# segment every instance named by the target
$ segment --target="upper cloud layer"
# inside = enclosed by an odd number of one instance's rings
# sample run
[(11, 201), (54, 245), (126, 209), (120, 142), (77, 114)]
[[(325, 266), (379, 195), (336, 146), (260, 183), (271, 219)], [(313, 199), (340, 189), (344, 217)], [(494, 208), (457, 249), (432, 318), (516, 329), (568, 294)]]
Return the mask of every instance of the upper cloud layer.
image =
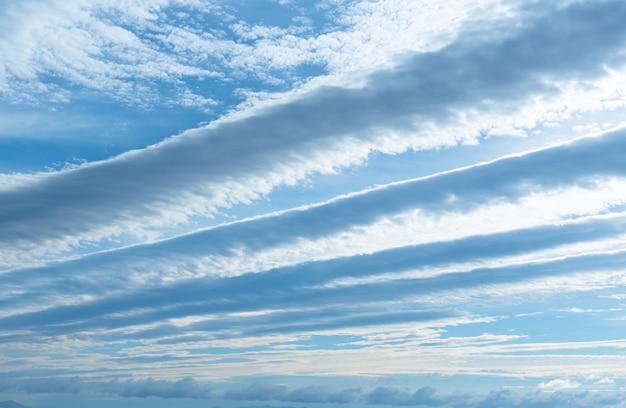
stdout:
[(432, 126), (443, 128), (471, 112), (500, 114), (519, 110), (534, 96), (558, 94), (557, 81), (591, 80), (605, 75), (605, 67), (622, 63), (621, 47), (626, 39), (626, 31), (621, 23), (626, 15), (626, 8), (621, 2), (603, 1), (591, 4), (579, 3), (545, 12), (531, 9), (522, 11), (529, 15), (526, 22), (492, 39), (480, 33), (469, 32), (450, 45), (438, 51), (411, 56), (398, 66), (371, 74), (360, 88), (320, 87), (293, 99), (216, 122), (204, 128), (191, 131), (146, 149), (127, 153), (106, 161), (86, 164), (75, 169), (42, 175), (35, 180), (1, 191), (0, 226), (4, 232), (1, 238), (16, 248), (37, 251), (77, 244), (86, 240), (98, 240), (128, 232), (135, 233), (187, 221), (190, 217), (214, 213), (220, 208), (255, 199), (282, 184), (292, 184), (315, 172), (329, 172), (364, 159), (373, 151), (395, 152), (453, 144), (458, 141), (452, 133), (437, 140), (425, 140), (420, 132)]
[[(198, 81), (214, 82), (224, 85), (252, 79), (261, 80), (260, 89), (295, 83), (302, 79), (294, 71), (304, 66), (335, 72), (365, 68), (388, 60), (391, 55), (401, 51), (433, 48), (449, 40), (475, 2), (458, 0), (442, 9), (427, 2), (404, 4), (393, 1), (364, 2), (329, 3), (309, 8), (266, 0), (260, 8), (284, 18), (273, 18), (275, 26), (258, 24), (256, 15), (218, 1), (172, 0), (136, 1), (88, 1), (26, 0), (18, 3), (5, 3), (0, 10), (3, 37), (10, 40), (0, 42), (0, 48), (8, 63), (0, 63), (0, 95), (16, 102), (40, 103), (43, 97), (54, 103), (67, 102), (79, 97), (80, 89), (94, 91), (104, 97), (135, 106), (150, 107), (161, 103), (201, 108), (215, 104), (217, 96), (211, 86), (197, 87)], [(403, 25), (402, 41), (391, 41), (390, 34), (398, 30), (383, 30), (394, 25)], [(321, 35), (317, 30), (317, 24), (331, 28)]]

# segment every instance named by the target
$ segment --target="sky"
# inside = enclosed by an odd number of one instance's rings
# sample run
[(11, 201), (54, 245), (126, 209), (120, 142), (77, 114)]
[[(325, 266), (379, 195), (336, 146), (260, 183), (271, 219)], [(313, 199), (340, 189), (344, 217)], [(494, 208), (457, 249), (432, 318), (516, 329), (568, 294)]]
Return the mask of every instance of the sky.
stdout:
[(0, 401), (13, 400), (32, 408), (116, 407), (335, 408), (427, 407), (456, 408), (562, 408), (626, 407), (626, 24), (626, 2), (615, 0), (0, 0)]

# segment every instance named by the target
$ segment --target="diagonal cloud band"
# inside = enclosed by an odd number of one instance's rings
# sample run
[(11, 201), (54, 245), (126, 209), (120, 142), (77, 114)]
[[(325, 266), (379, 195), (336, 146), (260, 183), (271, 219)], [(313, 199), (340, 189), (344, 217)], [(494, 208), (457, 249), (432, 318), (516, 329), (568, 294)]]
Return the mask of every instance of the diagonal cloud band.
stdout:
[[(584, 184), (593, 186), (605, 177), (622, 177), (626, 175), (626, 159), (621, 153), (626, 147), (626, 130), (621, 129), (598, 136), (587, 138), (517, 156), (505, 158), (488, 163), (389, 185), (338, 198), (325, 203), (224, 225), (169, 240), (85, 256), (76, 260), (54, 263), (41, 268), (21, 269), (3, 274), (0, 280), (7, 286), (22, 285), (25, 279), (49, 283), (51, 276), (68, 293), (86, 291), (93, 294), (127, 285), (132, 271), (136, 272), (165, 265), (175, 265), (177, 258), (184, 264), (184, 259), (202, 256), (235, 256), (242, 250), (253, 252), (281, 246), (302, 239), (319, 239), (358, 227), (371, 224), (380, 219), (406, 211), (418, 209), (427, 215), (437, 215), (469, 211), (481, 205), (495, 201), (514, 202), (534, 191)], [(125, 274), (115, 273), (109, 277), (119, 280), (112, 288), (105, 286), (100, 278), (95, 283), (87, 278), (105, 271), (111, 272), (123, 269)], [(604, 222), (602, 228), (608, 234), (618, 234), (621, 223), (615, 220), (613, 227)], [(11, 298), (10, 303), (19, 299)]]
[[(496, 111), (500, 105), (514, 111), (533, 95), (558, 92), (549, 82), (567, 79), (591, 79), (601, 77), (607, 65), (624, 63), (624, 55), (619, 51), (626, 41), (626, 5), (618, 1), (599, 1), (592, 4), (577, 3), (535, 16), (529, 24), (512, 30), (502, 38), (484, 40), (484, 33), (470, 33), (440, 51), (412, 56), (394, 68), (371, 74), (361, 88), (322, 87), (289, 101), (216, 122), (205, 128), (194, 130), (145, 149), (124, 154), (109, 160), (84, 165), (76, 169), (42, 175), (36, 180), (0, 192), (0, 242), (15, 249), (62, 242), (76, 244), (82, 240), (97, 240), (108, 236), (181, 222), (194, 215), (210, 214), (219, 208), (266, 194), (278, 185), (295, 182), (311, 172), (325, 171), (360, 160), (376, 147), (383, 130), (416, 131), (425, 123), (443, 124), (465, 109)], [(409, 138), (400, 142), (399, 150), (420, 146)], [(350, 141), (357, 139), (361, 145), (358, 149)], [(327, 154), (331, 159), (317, 160)], [(348, 145), (354, 150), (343, 152)]]

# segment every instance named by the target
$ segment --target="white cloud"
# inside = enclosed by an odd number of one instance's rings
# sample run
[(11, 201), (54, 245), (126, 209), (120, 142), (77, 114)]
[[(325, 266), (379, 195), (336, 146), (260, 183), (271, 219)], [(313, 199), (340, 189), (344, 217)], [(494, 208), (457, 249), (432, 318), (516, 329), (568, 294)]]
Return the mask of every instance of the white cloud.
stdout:
[[(180, 24), (177, 20), (174, 6), (181, 7), (189, 13), (227, 21), (235, 18), (217, 4), (192, 1), (160, 1), (68, 2), (31, 0), (7, 6), (0, 16), (4, 22), (4, 41), (0, 42), (0, 48), (11, 64), (1, 64), (0, 84), (4, 97), (14, 101), (29, 100), (34, 103), (40, 94), (58, 101), (67, 101), (72, 97), (66, 90), (77, 85), (134, 105), (148, 106), (158, 103), (160, 98), (157, 81), (176, 83), (187, 77), (203, 78), (245, 72), (245, 76), (274, 80), (272, 71), (293, 68), (304, 63), (315, 63), (339, 71), (368, 68), (402, 51), (422, 49), (447, 42), (466, 17), (471, 3), (461, 1), (447, 7), (445, 12), (427, 2), (416, 4), (382, 1), (375, 5), (369, 2), (357, 3), (348, 10), (335, 6), (341, 17), (338, 30), (317, 36), (295, 26), (283, 27), (251, 25), (241, 20), (230, 25), (235, 38), (226, 37), (221, 26)], [(403, 34), (402, 41), (389, 42), (394, 32)], [(50, 75), (61, 80), (55, 86), (46, 78)], [(253, 42), (246, 45), (240, 40)]]
[(581, 384), (570, 379), (555, 379), (547, 382), (542, 382), (537, 386), (543, 390), (566, 390), (578, 388), (582, 385)]
[[(285, 403), (355, 403), (479, 407), (561, 404), (600, 406), (608, 401), (581, 390), (611, 388), (626, 378), (621, 333), (613, 329), (578, 336), (551, 326), (552, 311), (566, 311), (571, 327), (597, 313), (599, 326), (623, 309), (621, 293), (626, 286), (624, 128), (613, 128), (621, 114), (626, 7), (615, 1), (523, 5), (499, 8), (496, 2), (482, 2), (486, 9), (473, 12), (472, 2), (459, 1), (440, 5), (424, 2), (330, 2), (339, 29), (316, 35), (304, 11), (284, 26), (260, 26), (205, 2), (178, 2), (182, 14), (190, 7), (227, 18), (222, 29), (233, 29), (242, 41), (177, 23), (170, 2), (119, 1), (66, 4), (62, 10), (33, 9), (18, 16), (33, 15), (40, 25), (4, 27), (26, 50), (12, 71), (3, 67), (4, 93), (20, 83), (27, 97), (53, 93), (69, 99), (74, 85), (99, 91), (126, 103), (152, 103), (162, 97), (153, 85), (161, 80), (176, 88), (176, 97), (167, 103), (210, 110), (222, 102), (184, 82), (187, 76), (213, 75), (215, 65), (269, 81), (289, 81), (289, 70), (304, 62), (320, 63), (337, 76), (321, 78), (287, 94), (267, 96), (250, 91), (247, 104), (223, 118), (150, 147), (48, 173), (0, 175), (0, 344), (0, 358), (8, 377), (51, 376), (26, 380), (0, 380), (0, 388), (25, 392), (102, 392), (117, 396), (281, 401)], [(485, 137), (545, 132), (547, 141), (572, 138), (572, 126), (599, 134), (484, 163), (351, 193), (323, 202), (214, 226), (170, 238), (172, 225), (190, 229), (193, 221), (269, 196), (278, 186), (297, 186), (313, 174), (339, 174), (343, 167), (365, 163), (373, 153), (393, 154), (482, 142)], [(329, 389), (331, 378), (367, 378), (394, 375), (465, 375), (538, 383), (527, 395), (495, 390), (486, 397), (424, 388), (405, 390), (387, 387)], [(258, 375), (290, 377), (289, 384), (252, 385)], [(54, 87), (43, 76), (52, 73), (62, 79)], [(20, 10), (43, 3), (25, 1)], [(309, 384), (307, 375), (324, 385)]]
[[(71, 2), (54, 1), (46, 2), (33, 0), (11, 5), (2, 16), (4, 21), (14, 21), (5, 28), (5, 41), (0, 44), (3, 53), (12, 64), (3, 66), (5, 97), (16, 102), (24, 98), (34, 101), (39, 95), (68, 102), (68, 89), (74, 86), (80, 86), (103, 93), (121, 101), (140, 105), (148, 103), (157, 96), (147, 83), (140, 82), (157, 80), (174, 81), (183, 76), (209, 77), (217, 75), (210, 70), (191, 66), (172, 55), (168, 55), (141, 39), (139, 34), (151, 20), (155, 19), (159, 10), (167, 5), (167, 1), (153, 2), (141, 5), (136, 2), (110, 2), (106, 3), (81, 1)], [(121, 26), (125, 19), (134, 22), (135, 32)], [(57, 84), (48, 80), (49, 76), (58, 78)], [(97, 14), (103, 14), (111, 19), (99, 19)], [(117, 11), (121, 19), (120, 23), (115, 21)]]
[[(579, 72), (576, 64), (581, 53), (571, 53), (561, 43), (562, 33), (545, 32), (542, 27), (544, 16), (539, 17), (535, 26), (530, 25), (516, 34), (484, 44), (475, 44), (464, 38), (446, 48), (430, 54), (417, 54), (394, 68), (372, 73), (363, 88), (318, 87), (287, 101), (273, 103), (215, 122), (204, 128), (193, 130), (146, 149), (130, 152), (106, 161), (86, 164), (75, 169), (42, 176), (40, 181), (21, 191), (19, 201), (46, 208), (31, 208), (30, 216), (47, 218), (45, 223), (33, 218), (34, 225), (22, 218), (19, 225), (25, 240), (30, 240), (29, 224), (37, 226), (37, 236), (49, 238), (49, 244), (64, 248), (90, 240), (95, 241), (125, 233), (141, 235), (164, 227), (187, 222), (193, 217), (211, 215), (234, 204), (250, 202), (267, 194), (279, 185), (294, 185), (313, 173), (331, 173), (342, 167), (361, 162), (374, 150), (392, 154), (412, 149), (430, 149), (475, 139), (477, 134), (456, 134), (457, 127), (466, 123), (470, 113), (477, 110), (485, 115), (515, 113), (536, 95), (555, 94), (546, 78), (569, 77), (594, 79), (603, 75), (602, 57), (613, 58), (611, 51), (622, 43), (618, 34), (612, 42), (601, 42), (602, 34), (575, 23), (583, 11), (575, 10), (555, 11), (563, 20), (563, 29), (575, 36), (586, 36), (590, 52), (600, 55)], [(538, 35), (544, 37), (538, 52), (548, 53), (547, 58), (555, 58), (550, 49), (555, 48), (572, 64), (545, 66), (537, 63), (537, 59), (515, 54), (509, 43), (529, 41)], [(74, 207), (74, 225), (53, 226), (54, 221), (67, 219), (57, 211)], [(494, 65), (501, 65), (500, 78), (487, 71)], [(442, 71), (454, 66), (466, 66), (465, 70), (454, 70), (442, 76)], [(435, 90), (442, 96), (435, 101), (428, 96)], [(52, 188), (57, 203), (46, 200)], [(510, 58), (518, 58), (518, 66), (511, 65)], [(93, 212), (80, 210), (83, 205), (93, 208)], [(601, 12), (607, 6), (603, 3), (596, 6)], [(434, 128), (440, 132), (425, 138)], [(52, 218), (44, 215), (49, 211), (56, 213)], [(492, 49), (486, 61), (486, 49)], [(47, 245), (35, 245), (44, 251)], [(71, 191), (81, 191), (80, 197)], [(614, 30), (621, 34), (621, 26)], [(484, 126), (482, 121), (475, 130)]]

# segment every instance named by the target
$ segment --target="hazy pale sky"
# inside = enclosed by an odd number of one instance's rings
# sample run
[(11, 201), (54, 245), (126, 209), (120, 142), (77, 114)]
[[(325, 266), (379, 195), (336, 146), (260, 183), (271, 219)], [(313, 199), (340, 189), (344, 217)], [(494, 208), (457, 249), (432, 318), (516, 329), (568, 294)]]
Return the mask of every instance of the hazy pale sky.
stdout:
[(33, 408), (115, 407), (346, 408), (413, 406), (453, 408), (626, 407), (626, 3), (621, 0), (15, 0), (0, 0), (0, 400), (13, 400)]

